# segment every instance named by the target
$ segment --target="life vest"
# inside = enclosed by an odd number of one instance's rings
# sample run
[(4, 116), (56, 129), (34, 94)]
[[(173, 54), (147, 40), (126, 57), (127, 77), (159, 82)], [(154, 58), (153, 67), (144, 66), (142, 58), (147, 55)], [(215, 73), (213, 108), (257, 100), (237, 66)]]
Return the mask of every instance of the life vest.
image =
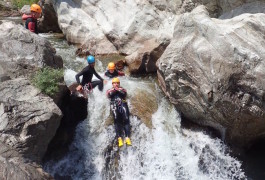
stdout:
[(112, 73), (108, 72), (110, 71), (108, 69), (105, 73), (105, 77), (106, 76), (110, 78), (113, 78), (119, 76), (119, 74), (117, 70), (113, 70), (115, 71)]
[(37, 18), (36, 20), (32, 15), (29, 15), (23, 14), (22, 19), (27, 21), (25, 23), (25, 28), (30, 30), (30, 31), (35, 33), (38, 34), (37, 22)]

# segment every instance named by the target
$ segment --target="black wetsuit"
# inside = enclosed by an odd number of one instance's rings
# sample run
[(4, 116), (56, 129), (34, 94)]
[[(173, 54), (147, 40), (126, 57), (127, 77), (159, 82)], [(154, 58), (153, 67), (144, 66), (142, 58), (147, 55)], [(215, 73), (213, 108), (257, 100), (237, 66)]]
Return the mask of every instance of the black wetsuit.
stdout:
[[(37, 20), (33, 18), (28, 18), (25, 23), (25, 24), (26, 29), (28, 29), (33, 32), (37, 34), (38, 34), (38, 31)], [(31, 23), (33, 23), (34, 28), (32, 28), (28, 25)], [(35, 30), (30, 30), (33, 29)]]
[(113, 73), (110, 73), (108, 69), (105, 73), (105, 77), (106, 76), (110, 78), (113, 78), (119, 76), (124, 76), (124, 73), (115, 69)]
[(128, 106), (126, 100), (125, 100), (127, 93), (125, 89), (121, 87), (119, 87), (119, 90), (111, 89), (107, 91), (107, 95), (111, 100), (111, 109), (114, 117), (114, 121), (116, 134), (118, 137), (122, 137), (123, 133), (123, 128), (124, 130), (126, 138), (130, 136), (130, 124), (129, 115), (130, 115)]
[(25, 20), (25, 28), (30, 30), (30, 31), (35, 33), (38, 34), (38, 32), (37, 19), (36, 19), (31, 15), (29, 15), (23, 14), (22, 19)]
[[(95, 70), (94, 67), (92, 67), (88, 65), (89, 66), (87, 66), (80, 72), (75, 76), (76, 78), (77, 83), (82, 85), (83, 87), (87, 85), (88, 85), (89, 90), (90, 90), (96, 87), (97, 85), (98, 87), (98, 88), (101, 92), (103, 89), (103, 78), (99, 75), (98, 74)], [(101, 80), (92, 81), (93, 74), (99, 79)], [(79, 77), (82, 76), (83, 76), (82, 82), (80, 83)]]

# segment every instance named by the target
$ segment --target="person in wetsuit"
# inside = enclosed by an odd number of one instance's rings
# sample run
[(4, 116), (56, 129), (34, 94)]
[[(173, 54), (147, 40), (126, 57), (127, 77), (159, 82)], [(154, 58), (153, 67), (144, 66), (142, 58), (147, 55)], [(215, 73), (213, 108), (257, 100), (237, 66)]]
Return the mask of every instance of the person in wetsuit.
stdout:
[(124, 130), (125, 136), (125, 142), (127, 145), (131, 145), (130, 134), (130, 122), (129, 115), (130, 115), (128, 106), (126, 100), (127, 92), (124, 88), (120, 87), (120, 82), (119, 78), (116, 77), (112, 79), (112, 83), (113, 87), (111, 89), (107, 90), (107, 96), (110, 100), (111, 108), (114, 118), (114, 123), (116, 134), (118, 138), (118, 145), (119, 147), (123, 146), (123, 142), (122, 138), (123, 132)]
[[(87, 66), (80, 72), (75, 76), (76, 78), (77, 83), (79, 84), (76, 88), (76, 90), (80, 92), (81, 91), (83, 90), (90, 91), (97, 86), (98, 86), (98, 88), (101, 92), (103, 89), (103, 78), (96, 72), (94, 68), (95, 64), (95, 60), (94, 56), (89, 55), (87, 58), (88, 66)], [(94, 74), (99, 80), (92, 81), (92, 78)], [(81, 83), (79, 77), (82, 76), (83, 76), (82, 81)]]
[(125, 75), (124, 72), (116, 70), (115, 68), (115, 64), (112, 62), (111, 61), (108, 65), (108, 69), (105, 73), (105, 77), (106, 76), (110, 78), (113, 78), (119, 76), (124, 76)]
[(35, 33), (38, 34), (38, 32), (37, 19), (40, 18), (42, 11), (41, 7), (37, 4), (32, 4), (30, 8), (31, 13), (29, 15), (23, 14), (22, 19), (25, 20), (26, 20), (25, 25), (26, 29), (30, 30), (30, 31)]

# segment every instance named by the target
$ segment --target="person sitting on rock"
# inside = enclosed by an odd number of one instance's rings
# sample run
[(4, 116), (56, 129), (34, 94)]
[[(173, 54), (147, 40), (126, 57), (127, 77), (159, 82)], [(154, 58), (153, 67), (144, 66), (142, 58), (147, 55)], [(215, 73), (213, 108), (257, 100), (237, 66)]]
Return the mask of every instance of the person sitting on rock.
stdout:
[(40, 6), (36, 4), (32, 4), (30, 8), (31, 13), (30, 14), (30, 15), (23, 14), (22, 19), (25, 20), (26, 20), (25, 25), (26, 29), (29, 29), (30, 31), (35, 33), (38, 34), (37, 19), (40, 18), (42, 11), (41, 7)]
[(107, 96), (110, 100), (112, 102), (110, 102), (112, 113), (114, 117), (114, 123), (116, 134), (118, 138), (118, 145), (119, 147), (123, 146), (123, 141), (122, 139), (123, 131), (124, 129), (125, 137), (125, 142), (127, 145), (131, 145), (130, 134), (130, 122), (129, 115), (130, 115), (128, 106), (126, 100), (127, 92), (124, 88), (120, 87), (120, 82), (119, 78), (116, 77), (112, 79), (112, 85), (113, 87), (111, 89), (107, 90)]
[(124, 76), (125, 75), (124, 72), (116, 70), (115, 65), (113, 62), (110, 62), (108, 65), (108, 69), (105, 73), (105, 77), (106, 76), (110, 78), (113, 78), (119, 76)]
[[(76, 90), (80, 92), (85, 91), (90, 91), (97, 86), (98, 86), (98, 88), (101, 92), (103, 89), (103, 83), (104, 79), (98, 74), (94, 68), (95, 64), (95, 60), (94, 56), (90, 55), (87, 58), (88, 66), (87, 66), (80, 72), (76, 74), (76, 80), (79, 85), (76, 88)], [(94, 74), (99, 80), (92, 81), (92, 78)], [(80, 78), (78, 77), (83, 76), (81, 84), (79, 79)]]

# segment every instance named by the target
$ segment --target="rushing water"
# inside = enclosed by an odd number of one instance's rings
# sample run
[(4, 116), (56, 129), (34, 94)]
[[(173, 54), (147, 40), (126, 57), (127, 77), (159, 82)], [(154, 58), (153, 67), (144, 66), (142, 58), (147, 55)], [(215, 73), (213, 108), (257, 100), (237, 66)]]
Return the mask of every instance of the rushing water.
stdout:
[[(241, 168), (241, 162), (230, 156), (227, 152), (226, 146), (218, 139), (214, 139), (203, 132), (197, 132), (187, 129), (180, 128), (180, 117), (178, 113), (162, 94), (156, 84), (155, 92), (149, 85), (156, 83), (154, 78), (147, 78), (143, 79), (126, 76), (121, 78), (121, 85), (127, 89), (129, 97), (128, 101), (130, 109), (130, 97), (135, 95), (136, 90), (144, 91), (155, 93), (158, 101), (158, 110), (152, 115), (152, 128), (150, 129), (138, 118), (131, 116), (132, 133), (131, 138), (133, 146), (129, 147), (125, 146), (119, 149), (116, 144), (114, 127), (105, 123), (110, 114), (109, 105), (109, 101), (105, 94), (106, 90), (112, 86), (110, 80), (105, 86), (102, 93), (97, 88), (89, 95), (88, 104), (88, 117), (77, 126), (75, 138), (67, 155), (59, 161), (50, 161), (45, 164), (45, 170), (52, 174), (55, 178), (60, 179), (68, 178), (73, 179), (126, 179), (163, 179), (167, 180), (180, 179), (188, 180), (192, 179), (197, 180), (204, 179), (244, 179), (246, 178)], [(65, 80), (68, 85), (75, 81), (74, 76), (76, 72), (86, 65), (86, 61), (82, 58), (75, 57), (75, 46), (70, 46), (61, 38), (54, 38), (50, 35), (41, 35), (50, 39), (58, 54), (63, 57), (65, 66)], [(105, 69), (100, 61), (96, 61), (96, 67), (102, 76)]]

